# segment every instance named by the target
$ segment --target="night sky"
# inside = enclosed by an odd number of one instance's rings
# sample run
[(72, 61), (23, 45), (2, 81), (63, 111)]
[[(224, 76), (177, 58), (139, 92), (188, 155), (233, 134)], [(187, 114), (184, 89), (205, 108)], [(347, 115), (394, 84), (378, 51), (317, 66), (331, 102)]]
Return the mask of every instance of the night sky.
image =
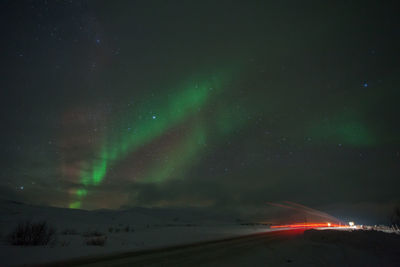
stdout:
[(1, 122), (0, 147), (1, 156), (0, 181), (0, 197), (36, 204), (89, 209), (141, 206), (152, 207), (186, 206), (207, 207), (263, 207), (268, 202), (289, 200), (316, 208), (352, 206), (382, 210), (400, 200), (400, 127), (399, 123), (400, 77), (400, 9), (390, 1), (201, 1), (0, 1), (1, 34), (0, 53)]

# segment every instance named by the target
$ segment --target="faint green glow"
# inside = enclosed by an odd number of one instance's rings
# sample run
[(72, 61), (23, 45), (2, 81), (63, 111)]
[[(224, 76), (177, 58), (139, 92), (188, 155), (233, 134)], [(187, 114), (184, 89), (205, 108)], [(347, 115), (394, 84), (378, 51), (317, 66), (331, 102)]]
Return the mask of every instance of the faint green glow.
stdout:
[(199, 155), (205, 149), (207, 137), (205, 129), (202, 125), (198, 125), (192, 128), (189, 134), (182, 138), (178, 145), (173, 148), (166, 156), (168, 160), (165, 161), (149, 171), (146, 175), (145, 183), (154, 182), (160, 182), (170, 178), (179, 178), (183, 177), (188, 168), (194, 165), (195, 161), (200, 158)]
[(83, 189), (80, 189), (76, 190), (75, 194), (79, 197), (83, 197), (87, 195), (87, 190)]
[(79, 201), (77, 201), (69, 204), (69, 208), (74, 209), (79, 209), (81, 206), (81, 202)]
[(353, 122), (351, 123), (350, 123), (338, 125), (335, 134), (338, 138), (342, 139), (347, 143), (352, 145), (361, 146), (365, 146), (374, 145), (375, 141), (374, 137), (365, 125), (359, 122)]
[(370, 146), (375, 145), (377, 141), (374, 134), (362, 120), (354, 113), (350, 112), (346, 114), (340, 114), (331, 120), (326, 120), (321, 123), (314, 126), (313, 129), (313, 135), (318, 139), (332, 142), (336, 144), (345, 144), (355, 146)]

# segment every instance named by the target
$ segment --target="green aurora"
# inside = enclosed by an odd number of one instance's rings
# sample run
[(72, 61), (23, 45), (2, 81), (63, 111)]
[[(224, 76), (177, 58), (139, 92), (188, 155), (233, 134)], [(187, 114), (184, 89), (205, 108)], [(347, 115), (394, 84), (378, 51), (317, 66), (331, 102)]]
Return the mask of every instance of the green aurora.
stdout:
[[(224, 74), (196, 77), (178, 87), (181, 90), (172, 90), (158, 97), (153, 97), (150, 102), (135, 108), (128, 116), (116, 116), (111, 123), (113, 131), (106, 132), (96, 157), (81, 165), (80, 180), (81, 187), (75, 190), (73, 200), (70, 204), (69, 208), (80, 208), (84, 199), (90, 192), (90, 187), (101, 185), (110, 169), (128, 156), (136, 152), (141, 148), (152, 143), (175, 128), (185, 126), (187, 129), (176, 145), (164, 154), (168, 161), (152, 161), (151, 168), (146, 168), (144, 177), (135, 183), (162, 183), (172, 178), (176, 179), (184, 176), (187, 171), (199, 161), (206, 150), (206, 145), (214, 140), (231, 134), (248, 123), (248, 119), (256, 110), (244, 102), (237, 101), (228, 105), (219, 99), (230, 96), (227, 89), (232, 81), (232, 75)], [(299, 137), (307, 134), (317, 141), (332, 144), (340, 144), (358, 147), (372, 146), (377, 143), (373, 133), (363, 122), (362, 117), (354, 112), (340, 113), (332, 113), (331, 120), (314, 121), (311, 127), (303, 126), (297, 134)], [(214, 113), (210, 114), (206, 108), (212, 104)], [(248, 109), (238, 108), (243, 106)]]
[(365, 123), (361, 116), (354, 112), (347, 111), (349, 112), (335, 114), (330, 120), (326, 119), (319, 123), (315, 123), (312, 127), (310, 132), (317, 140), (325, 142), (329, 144), (340, 144), (347, 145), (355, 147), (370, 147), (376, 145), (378, 141), (372, 129), (369, 128), (367, 123)]
[[(152, 100), (149, 106), (136, 108), (131, 115), (124, 118), (115, 120), (117, 130), (107, 134), (104, 138), (96, 158), (81, 166), (80, 182), (83, 186), (75, 191), (74, 201), (70, 203), (69, 208), (80, 208), (83, 200), (89, 193), (89, 187), (100, 185), (107, 175), (109, 169), (120, 161), (140, 148), (149, 144), (172, 129), (195, 119), (194, 124), (182, 140), (165, 156), (170, 160), (153, 166), (148, 172), (145, 179), (139, 182), (151, 183), (155, 182), (160, 183), (171, 177), (178, 172), (182, 174), (199, 159), (204, 147), (211, 137), (229, 134), (235, 129), (245, 124), (245, 114), (240, 110), (225, 106), (218, 108), (216, 114), (208, 114), (202, 111), (211, 103), (218, 103), (217, 99), (223, 96), (232, 76), (225, 74), (211, 75), (207, 78), (197, 79), (180, 86), (181, 90), (177, 90)], [(212, 115), (215, 119), (206, 122), (200, 117)], [(145, 109), (144, 115), (137, 115)]]

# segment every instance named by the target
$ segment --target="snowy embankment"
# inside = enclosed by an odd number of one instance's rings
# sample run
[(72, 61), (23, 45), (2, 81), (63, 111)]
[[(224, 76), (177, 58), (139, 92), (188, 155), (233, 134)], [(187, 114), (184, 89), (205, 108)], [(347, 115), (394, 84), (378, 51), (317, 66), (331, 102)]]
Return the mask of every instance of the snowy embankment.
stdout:
[[(32, 206), (14, 202), (2, 201), (0, 205), (0, 236), (1, 240), (0, 249), (1, 266), (28, 264), (37, 264), (82, 257), (101, 255), (113, 253), (149, 249), (231, 237), (267, 231), (269, 227), (262, 225), (241, 225), (234, 218), (213, 214), (206, 214), (191, 210), (135, 209), (124, 211), (88, 211)], [(19, 223), (28, 220), (34, 222), (44, 221), (56, 229), (55, 239), (45, 246), (15, 246), (8, 243), (7, 236)]]
[(219, 239), (248, 234), (266, 231), (265, 227), (258, 227), (227, 225), (221, 225), (219, 226), (198, 226), (188, 227), (184, 226), (166, 227), (160, 226), (152, 227), (138, 231), (132, 232), (106, 233), (107, 238), (104, 246), (90, 246), (86, 244), (86, 238), (80, 234), (74, 235), (63, 235), (57, 234), (56, 244), (51, 244), (47, 246), (29, 246), (25, 247), (8, 245), (3, 243), (0, 247), (0, 256), (2, 263), (8, 265), (35, 264), (89, 256), (104, 255), (110, 253), (123, 252), (164, 247), (209, 240)]
[[(91, 211), (32, 206), (8, 201), (0, 201), (0, 266), (40, 264), (83, 257), (90, 257), (130, 251), (138, 251), (233, 237), (263, 232), (272, 231), (268, 226), (244, 223), (235, 216), (205, 210), (187, 209), (148, 209), (138, 208), (121, 211)], [(400, 235), (374, 231), (329, 228), (324, 230), (307, 230), (305, 234), (284, 242), (272, 242), (240, 253), (240, 260), (246, 266), (252, 262), (265, 262), (273, 266), (284, 266), (290, 264), (297, 266), (400, 266)], [(44, 246), (15, 246), (10, 244), (7, 237), (20, 222), (29, 220), (35, 222), (43, 221), (56, 229), (54, 237), (50, 243)]]

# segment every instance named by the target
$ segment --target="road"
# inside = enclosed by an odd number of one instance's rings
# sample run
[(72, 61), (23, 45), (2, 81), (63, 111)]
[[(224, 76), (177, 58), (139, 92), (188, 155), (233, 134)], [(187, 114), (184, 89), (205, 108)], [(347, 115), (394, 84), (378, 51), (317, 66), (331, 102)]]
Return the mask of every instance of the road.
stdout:
[(270, 245), (274, 242), (278, 242), (295, 238), (303, 233), (304, 229), (294, 229), (292, 230), (282, 230), (222, 240), (205, 242), (168, 248), (119, 254), (82, 260), (65, 262), (57, 264), (57, 266), (85, 266), (89, 267), (106, 266), (266, 266), (268, 260), (262, 250), (268, 250)]

